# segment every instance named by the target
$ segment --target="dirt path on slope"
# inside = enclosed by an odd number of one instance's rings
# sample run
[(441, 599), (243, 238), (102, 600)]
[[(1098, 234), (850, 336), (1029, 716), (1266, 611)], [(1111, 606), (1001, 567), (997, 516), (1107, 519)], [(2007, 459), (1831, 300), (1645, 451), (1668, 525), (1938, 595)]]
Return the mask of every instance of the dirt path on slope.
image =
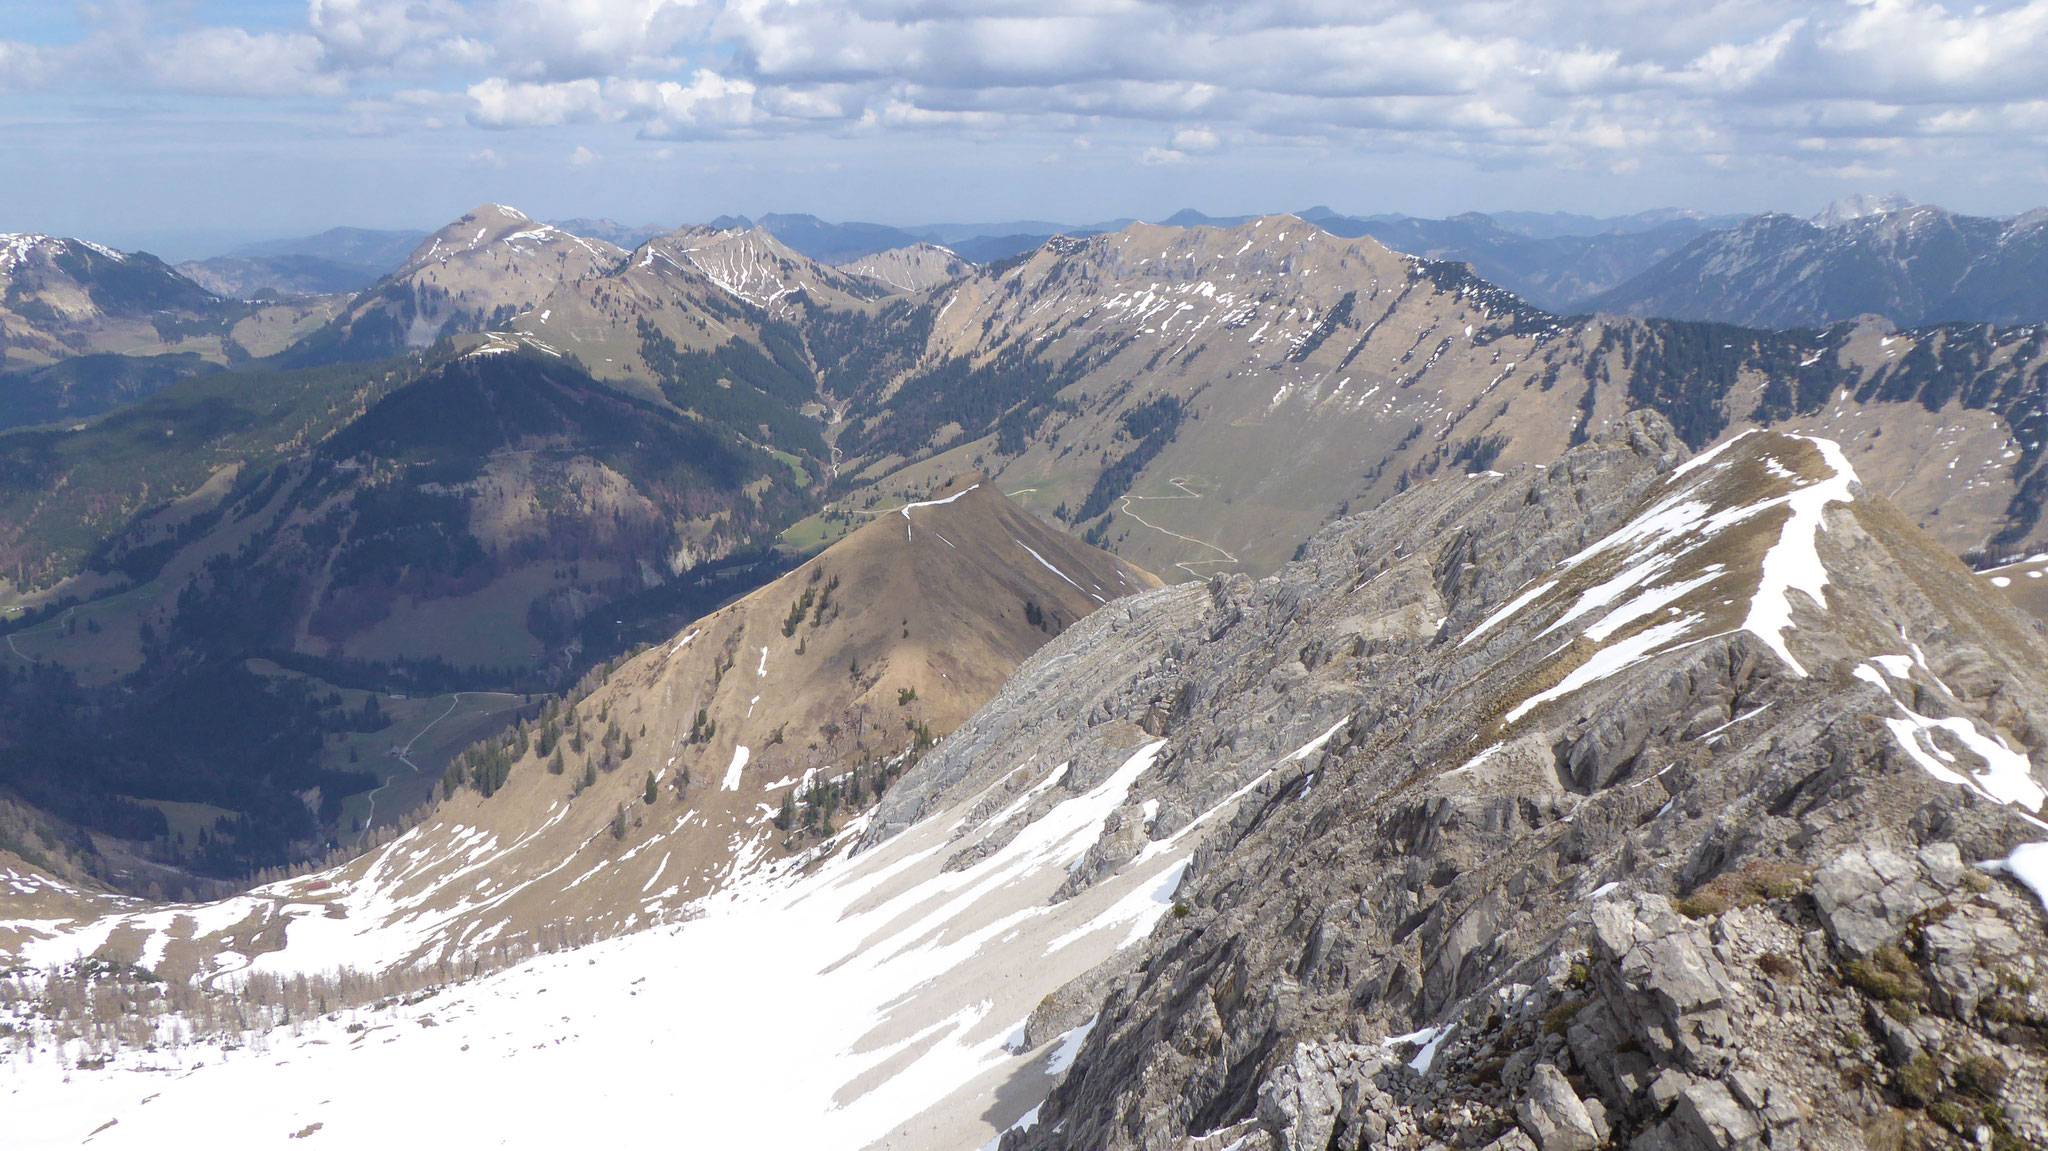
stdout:
[(1236, 565), (1240, 563), (1238, 557), (1217, 544), (1182, 534), (1149, 522), (1130, 508), (1132, 502), (1142, 500), (1169, 501), (1203, 499), (1202, 495), (1188, 487), (1184, 479), (1176, 477), (1168, 481), (1170, 485), (1178, 488), (1185, 494), (1173, 496), (1124, 496), (1119, 510), (1143, 526), (1171, 537), (1214, 551), (1225, 558), (1218, 560), (1209, 560), (1177, 562), (1174, 566), (1199, 579), (1205, 574), (1194, 570), (1198, 566), (1213, 566)]

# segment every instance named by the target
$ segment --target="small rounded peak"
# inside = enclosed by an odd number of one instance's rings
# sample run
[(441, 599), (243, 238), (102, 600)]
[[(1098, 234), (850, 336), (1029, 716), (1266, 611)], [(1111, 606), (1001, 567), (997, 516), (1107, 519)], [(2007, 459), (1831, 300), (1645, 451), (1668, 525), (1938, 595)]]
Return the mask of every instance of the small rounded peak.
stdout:
[(471, 219), (488, 222), (499, 221), (527, 221), (531, 219), (517, 209), (501, 203), (491, 202), (472, 209), (467, 215)]

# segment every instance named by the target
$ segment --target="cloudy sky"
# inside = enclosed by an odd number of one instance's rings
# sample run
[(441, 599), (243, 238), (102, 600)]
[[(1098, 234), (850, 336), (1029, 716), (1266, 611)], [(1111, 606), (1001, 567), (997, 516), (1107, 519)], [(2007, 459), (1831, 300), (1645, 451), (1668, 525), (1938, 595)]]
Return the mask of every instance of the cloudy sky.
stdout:
[(334, 225), (434, 226), (487, 199), (510, 202), (539, 217), (594, 216), (670, 224), (779, 210), (891, 222), (1160, 217), (1187, 205), (1217, 214), (1308, 207), (1427, 215), (1510, 208), (1614, 214), (1661, 206), (1810, 212), (1844, 192), (1893, 191), (1967, 211), (2008, 215), (2048, 199), (2048, 1), (1947, 6), (1916, 0), (1810, 3), (1751, 0), (1435, 0), (840, 0), (0, 0), (0, 229), (76, 233), (187, 257), (240, 238), (293, 234)]

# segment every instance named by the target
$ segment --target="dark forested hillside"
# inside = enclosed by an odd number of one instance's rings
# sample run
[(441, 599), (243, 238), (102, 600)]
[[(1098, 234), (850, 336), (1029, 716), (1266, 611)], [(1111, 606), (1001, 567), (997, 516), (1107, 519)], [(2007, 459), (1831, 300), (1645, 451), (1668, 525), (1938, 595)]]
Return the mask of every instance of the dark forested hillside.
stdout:
[[(363, 725), (360, 710), (379, 693), (552, 691), (630, 642), (645, 622), (703, 610), (784, 570), (769, 550), (779, 532), (814, 509), (813, 487), (825, 468), (817, 424), (790, 403), (808, 376), (746, 362), (778, 392), (684, 375), (665, 384), (672, 397), (725, 400), (680, 406), (599, 383), (559, 356), (509, 350), (392, 364), (211, 375), (187, 380), (75, 431), (30, 429), (0, 437), (0, 499), (24, 511), (9, 542), (16, 568), (77, 589), (3, 622), (13, 672), (0, 731), (0, 785), (55, 816), (94, 830), (154, 843), (155, 857), (201, 874), (232, 875), (314, 854), (356, 831), (343, 821), (344, 801), (379, 785), (375, 764), (337, 763), (332, 740)], [(170, 839), (156, 802), (203, 805), (224, 821), (200, 843)], [(347, 708), (323, 703), (336, 687), (352, 695)]]

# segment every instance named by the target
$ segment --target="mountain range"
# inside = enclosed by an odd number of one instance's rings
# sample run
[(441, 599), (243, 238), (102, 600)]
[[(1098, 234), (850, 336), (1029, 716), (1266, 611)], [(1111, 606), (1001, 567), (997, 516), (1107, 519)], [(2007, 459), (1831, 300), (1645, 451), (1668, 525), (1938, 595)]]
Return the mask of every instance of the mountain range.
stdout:
[[(2046, 788), (2031, 763), (2048, 732), (2043, 325), (1850, 319), (1790, 328), (1541, 309), (1463, 260), (1397, 250), (1373, 230), (1482, 251), (1592, 278), (1719, 242), (1704, 219), (1205, 217), (1048, 236), (984, 265), (944, 243), (776, 217), (605, 239), (489, 203), (426, 236), (358, 292), (240, 302), (142, 256), (40, 237), (9, 241), (7, 406), (0, 444), (0, 1034), (10, 1138), (25, 1146), (310, 1139), (348, 1144), (639, 1139), (654, 1108), (696, 1143), (927, 1149), (1750, 1151), (1763, 1146), (2022, 1147), (2048, 1142)], [(1923, 210), (1860, 200), (1802, 228), (1890, 236)]]
[(1586, 299), (1582, 306), (1635, 315), (1659, 315), (1767, 327), (1816, 326), (1873, 314), (1906, 326), (1956, 321), (2022, 326), (2048, 318), (2048, 295), (2044, 295), (2043, 258), (2048, 252), (2048, 214), (2037, 210), (2006, 220), (1973, 217), (1893, 198), (1860, 201), (1831, 208), (1811, 221), (1777, 213), (1754, 217), (1726, 231), (1704, 234), (1626, 282)]
[(360, 291), (402, 265), (428, 233), (417, 231), (338, 227), (313, 236), (248, 243), (216, 257), (180, 263), (177, 270), (209, 290), (224, 296), (252, 299), (262, 296), (320, 295)]

